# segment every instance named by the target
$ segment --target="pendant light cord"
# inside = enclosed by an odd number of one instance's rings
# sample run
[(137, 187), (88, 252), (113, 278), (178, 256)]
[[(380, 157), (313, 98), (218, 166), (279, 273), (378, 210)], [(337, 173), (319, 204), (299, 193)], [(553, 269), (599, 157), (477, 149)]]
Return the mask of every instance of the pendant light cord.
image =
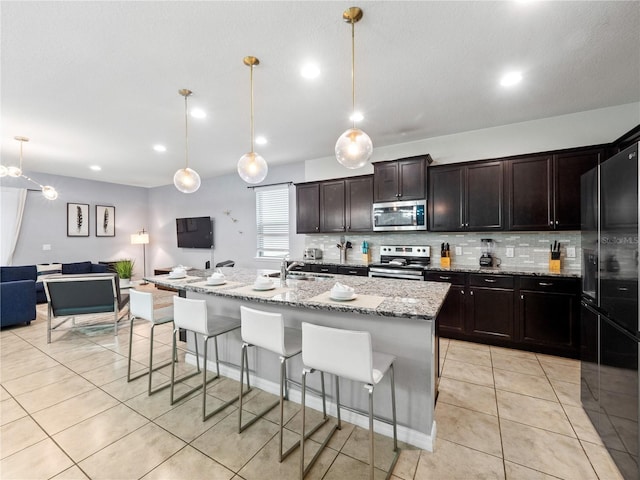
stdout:
[(355, 22), (352, 18), (351, 22), (352, 30), (352, 91), (352, 119), (353, 127), (355, 130), (355, 123), (356, 125), (355, 118)]
[(250, 64), (250, 118), (251, 152), (254, 153), (254, 102), (253, 81), (253, 72), (254, 66)]
[(20, 140), (20, 149), (19, 164), (19, 168), (22, 173), (23, 155), (23, 145), (24, 141), (22, 140)]
[(188, 143), (188, 99), (188, 95), (184, 95), (185, 105), (185, 170), (188, 169), (189, 162)]

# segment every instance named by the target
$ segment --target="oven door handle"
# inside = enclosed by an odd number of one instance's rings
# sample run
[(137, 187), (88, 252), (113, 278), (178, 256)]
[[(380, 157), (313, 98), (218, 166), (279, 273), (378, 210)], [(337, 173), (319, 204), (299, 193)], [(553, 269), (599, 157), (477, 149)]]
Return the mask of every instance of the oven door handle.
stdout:
[(414, 280), (423, 281), (424, 277), (421, 275), (415, 275), (399, 273), (388, 272), (370, 271), (369, 273), (369, 277), (389, 278)]

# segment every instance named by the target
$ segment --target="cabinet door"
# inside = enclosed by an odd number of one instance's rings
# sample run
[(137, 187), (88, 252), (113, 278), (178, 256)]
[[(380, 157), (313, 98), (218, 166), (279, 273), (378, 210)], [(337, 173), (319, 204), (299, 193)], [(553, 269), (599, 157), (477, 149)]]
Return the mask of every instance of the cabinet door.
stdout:
[(430, 169), (429, 192), (430, 199), (429, 206), (429, 229), (432, 231), (457, 231), (464, 230), (462, 189), (464, 184), (464, 167), (435, 167)]
[(374, 202), (379, 202), (398, 201), (398, 170), (396, 162), (385, 162), (381, 163), (374, 163)]
[(323, 232), (341, 232), (345, 231), (345, 180), (322, 182), (320, 185), (320, 230)]
[[(503, 162), (498, 161), (473, 164), (466, 167), (465, 212), (464, 222), (467, 230), (483, 231), (490, 230), (502, 230), (504, 226), (503, 219), (504, 183)], [(578, 201), (579, 199), (579, 188), (578, 190)]]
[(398, 199), (402, 201), (424, 199), (426, 198), (425, 186), (426, 182), (425, 159), (422, 157), (398, 161)]
[(548, 346), (566, 350), (577, 354), (579, 337), (577, 314), (577, 296), (570, 294), (520, 290), (520, 321), (521, 341), (528, 344)]
[(583, 174), (597, 166), (601, 150), (592, 150), (590, 151), (555, 155), (554, 164), (554, 229), (571, 230), (579, 230), (581, 226), (580, 209), (580, 179)]
[(368, 232), (373, 230), (372, 225), (373, 178), (372, 176), (349, 179), (345, 180), (346, 196), (346, 207), (345, 211), (346, 217), (346, 230), (355, 232), (358, 231)]
[(319, 183), (296, 185), (296, 231), (298, 234), (305, 233), (318, 233), (320, 229), (319, 214), (320, 210), (319, 195)]
[(478, 287), (471, 287), (469, 293), (467, 315), (467, 332), (475, 336), (506, 340), (514, 340), (514, 294), (513, 290), (500, 289), (493, 289)]
[(437, 317), (438, 321), (439, 333), (446, 337), (448, 333), (456, 333), (460, 334), (464, 333), (464, 308), (465, 290), (464, 286), (452, 285)]
[(551, 156), (543, 156), (510, 160), (508, 169), (509, 213), (509, 220), (508, 225), (510, 230), (548, 230), (553, 228), (551, 217), (552, 181), (551, 173), (552, 161)]

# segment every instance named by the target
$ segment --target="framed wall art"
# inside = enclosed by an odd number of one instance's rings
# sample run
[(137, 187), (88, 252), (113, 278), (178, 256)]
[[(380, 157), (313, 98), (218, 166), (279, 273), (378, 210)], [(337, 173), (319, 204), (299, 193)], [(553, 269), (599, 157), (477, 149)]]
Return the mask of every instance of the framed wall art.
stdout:
[(115, 237), (115, 207), (111, 206), (96, 205), (96, 237)]
[(89, 237), (89, 205), (87, 204), (67, 203), (67, 236), (72, 237)]

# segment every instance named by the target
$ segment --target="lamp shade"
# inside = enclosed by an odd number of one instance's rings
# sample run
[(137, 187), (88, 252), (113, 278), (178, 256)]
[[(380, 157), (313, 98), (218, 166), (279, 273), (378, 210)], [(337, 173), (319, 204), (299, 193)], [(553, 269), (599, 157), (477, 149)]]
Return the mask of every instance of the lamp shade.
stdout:
[(250, 152), (242, 156), (238, 163), (237, 168), (238, 174), (245, 182), (253, 184), (259, 183), (266, 178), (268, 171), (268, 165), (262, 156), (254, 152)]
[(131, 244), (148, 244), (149, 242), (149, 237), (148, 233), (139, 233), (135, 234), (131, 234)]
[(201, 184), (201, 180), (199, 174), (195, 171), (188, 167), (186, 168), (180, 169), (175, 173), (174, 178), (174, 184), (176, 188), (180, 191), (184, 193), (193, 193), (198, 190)]
[(364, 132), (357, 128), (351, 128), (344, 132), (339, 138), (335, 146), (335, 152), (338, 162), (347, 168), (352, 169), (360, 168), (364, 166), (372, 155), (373, 147), (370, 137)]

